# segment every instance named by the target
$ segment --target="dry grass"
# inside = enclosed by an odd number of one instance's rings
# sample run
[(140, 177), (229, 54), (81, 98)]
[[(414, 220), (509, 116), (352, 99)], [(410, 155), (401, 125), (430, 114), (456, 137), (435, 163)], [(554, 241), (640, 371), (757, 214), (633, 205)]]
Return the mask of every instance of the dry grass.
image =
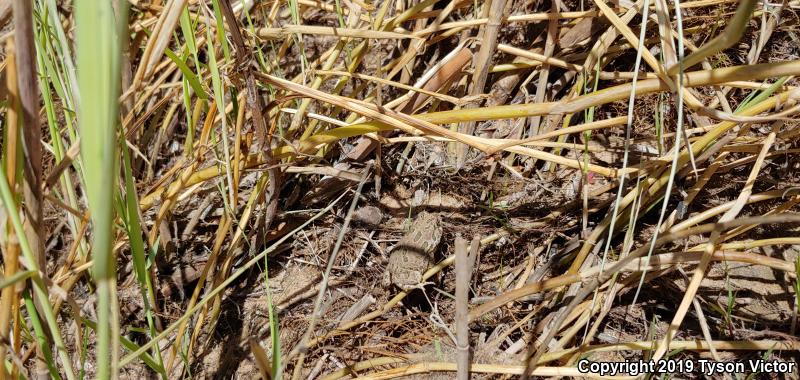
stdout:
[[(0, 378), (212, 378), (420, 378), (611, 377), (578, 372), (577, 362), (673, 358), (726, 361), (756, 359), (796, 361), (800, 254), (799, 171), (800, 53), (798, 3), (717, 0), (665, 1), (490, 0), (351, 1), (116, 0), (102, 7), (89, 0), (15, 2), (0, 0), (3, 81), (2, 264), (0, 303)], [(389, 252), (420, 209), (440, 214), (445, 234), (436, 251), (438, 264), (424, 272), (420, 286), (411, 292), (381, 284)], [(798, 378), (797, 371), (787, 374), (724, 375), (728, 378)], [(678, 376), (702, 379), (698, 371)]]

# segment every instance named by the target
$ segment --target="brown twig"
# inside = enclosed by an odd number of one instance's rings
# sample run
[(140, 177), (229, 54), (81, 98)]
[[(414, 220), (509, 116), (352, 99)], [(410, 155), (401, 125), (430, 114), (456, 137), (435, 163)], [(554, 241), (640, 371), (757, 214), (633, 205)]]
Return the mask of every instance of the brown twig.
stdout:
[(264, 108), (263, 98), (258, 94), (251, 64), (245, 53), (247, 49), (238, 24), (229, 0), (220, 1), (228, 25), (233, 37), (234, 44), (236, 45), (237, 63), (244, 71), (247, 93), (247, 103), (252, 115), (258, 141), (262, 144), (262, 148), (266, 157), (269, 178), (267, 198), (267, 208), (263, 230), (268, 231), (277, 212), (281, 176), (279, 167), (276, 166), (272, 153), (272, 141), (263, 116)]
[(455, 297), (456, 309), (455, 318), (457, 346), (457, 379), (462, 380), (469, 380), (470, 362), (469, 325), (468, 318), (468, 296), (472, 267), (467, 249), (467, 242), (460, 234), (456, 236), (455, 245), (455, 256), (456, 288)]
[[(38, 92), (36, 55), (33, 19), (33, 3), (28, 1), (13, 1), (13, 18), (14, 22), (18, 93), (21, 114), (23, 142), (25, 160), (23, 161), (25, 178), (24, 186), (25, 212), (25, 227), (27, 239), (32, 251), (38, 262), (38, 267), (43, 269), (47, 267), (43, 244), (44, 234), (42, 200), (42, 142), (41, 130), (39, 126), (39, 99)], [(47, 366), (42, 355), (37, 355), (37, 376), (48, 374)], [(35, 296), (37, 308), (42, 316), (42, 308), (49, 307), (46, 299), (42, 300)], [(45, 325), (46, 334), (50, 334)]]

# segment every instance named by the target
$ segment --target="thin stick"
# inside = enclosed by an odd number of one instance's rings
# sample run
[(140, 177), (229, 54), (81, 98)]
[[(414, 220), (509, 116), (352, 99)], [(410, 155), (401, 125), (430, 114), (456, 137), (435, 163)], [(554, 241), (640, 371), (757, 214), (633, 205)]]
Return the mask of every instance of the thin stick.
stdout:
[(455, 249), (456, 263), (455, 267), (456, 279), (456, 290), (455, 294), (456, 312), (455, 316), (457, 347), (457, 380), (469, 380), (470, 362), (469, 329), (468, 324), (468, 294), (471, 275), (472, 267), (467, 250), (467, 242), (460, 234), (456, 236)]

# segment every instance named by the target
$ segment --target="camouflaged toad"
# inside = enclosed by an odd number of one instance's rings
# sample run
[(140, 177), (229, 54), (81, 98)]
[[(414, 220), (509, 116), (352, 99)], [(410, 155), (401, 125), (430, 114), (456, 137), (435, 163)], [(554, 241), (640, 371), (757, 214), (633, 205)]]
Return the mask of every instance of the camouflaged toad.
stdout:
[(426, 212), (421, 212), (412, 223), (409, 230), (393, 248), (391, 252), (388, 265), (383, 278), (383, 285), (388, 287), (393, 284), (404, 290), (410, 290), (419, 285), (422, 280), (422, 274), (435, 263), (434, 253), (441, 239), (442, 233), (441, 221), (438, 215)]

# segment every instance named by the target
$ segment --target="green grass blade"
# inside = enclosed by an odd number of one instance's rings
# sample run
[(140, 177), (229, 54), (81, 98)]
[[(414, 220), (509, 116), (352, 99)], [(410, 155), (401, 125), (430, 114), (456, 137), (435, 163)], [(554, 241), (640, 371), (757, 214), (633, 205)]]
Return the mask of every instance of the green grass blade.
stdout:
[(55, 366), (51, 350), (47, 342), (46, 335), (42, 324), (30, 293), (26, 292), (23, 296), (25, 305), (29, 315), (35, 334), (37, 342), (45, 358), (51, 378), (57, 379), (61, 379), (61, 376)]
[[(123, 156), (123, 165), (125, 180), (125, 187), (124, 201), (124, 208), (121, 213), (128, 233), (133, 259), (133, 264), (140, 290), (144, 311), (148, 324), (149, 338), (156, 336), (157, 332), (153, 315), (152, 304), (155, 300), (155, 293), (148, 274), (147, 258), (139, 217), (138, 199), (131, 167), (131, 159), (129, 150), (124, 143), (120, 143)], [(159, 347), (154, 347), (153, 351), (155, 358), (147, 365), (161, 374), (163, 379), (167, 378), (163, 366), (163, 361)], [(131, 350), (123, 340), (123, 346)]]
[(200, 98), (204, 100), (208, 99), (208, 96), (197, 77), (191, 70), (185, 62), (173, 52), (169, 49), (165, 49), (166, 54), (176, 65), (182, 73), (184, 77), (189, 83), (191, 87)]
[[(223, 54), (226, 61), (230, 61), (231, 53), (227, 41), (225, 37), (225, 29), (223, 23), (223, 15), (222, 15), (218, 0), (212, 0), (214, 15), (216, 22), (216, 26), (217, 42), (220, 43), (223, 49)], [(208, 41), (214, 41), (209, 38)]]
[(30, 271), (22, 271), (14, 273), (12, 276), (5, 278), (0, 275), (0, 289), (6, 288), (6, 287), (14, 285), (31, 277), (36, 272), (28, 270)]
[(785, 76), (780, 78), (774, 83), (767, 88), (762, 91), (756, 90), (750, 93), (735, 110), (735, 114), (746, 109), (751, 105), (756, 104), (766, 99), (774, 94), (789, 78)]
[(195, 28), (189, 16), (188, 8), (184, 7), (179, 21), (182, 33), (184, 36), (188, 50), (193, 55), (196, 65), (198, 65), (198, 74), (199, 72), (199, 64), (198, 52), (195, 37), (193, 32)]
[[(221, 120), (221, 130), (219, 136), (222, 142), (224, 159), (226, 183), (228, 198), (223, 197), (224, 202), (233, 201), (233, 192), (232, 187), (233, 181), (231, 175), (232, 171), (230, 167), (230, 151), (227, 134), (228, 133), (227, 118), (224, 111), (226, 107), (225, 102), (225, 89), (224, 85), (215, 54), (212, 50), (208, 56), (208, 67), (211, 74), (214, 99), (217, 104), (217, 109), (220, 110)], [(209, 29), (206, 29), (208, 42), (213, 40)], [(226, 209), (231, 210), (231, 208), (226, 205)], [(226, 193), (223, 189), (222, 194)]]
[(119, 16), (115, 13), (111, 2), (87, 0), (77, 1), (75, 17), (79, 91), (81, 100), (79, 115), (80, 132), (82, 140), (81, 148), (85, 169), (84, 178), (93, 224), (93, 246), (94, 274), (97, 285), (97, 312), (98, 322), (96, 352), (97, 367), (96, 377), (102, 379), (116, 377), (118, 352), (119, 321), (116, 300), (116, 262), (113, 249), (113, 199), (115, 178), (116, 146), (115, 130), (118, 122), (117, 117), (121, 54), (119, 29), (115, 19), (127, 20), (127, 2), (119, 2)]
[[(161, 364), (149, 355), (145, 353), (140, 356), (143, 362), (152, 369), (161, 375), (162, 375), (162, 378), (166, 378), (166, 372), (162, 364)], [(119, 338), (122, 346), (127, 350), (132, 352), (137, 350), (141, 347), (135, 343), (124, 336), (120, 336)], [(88, 319), (84, 319), (82, 322), (86, 324), (86, 326), (93, 330), (97, 331), (97, 323)]]
[(273, 380), (282, 380), (282, 355), (280, 341), (279, 326), (278, 321), (272, 301), (272, 296), (269, 282), (268, 257), (264, 257), (264, 266), (265, 285), (267, 301), (269, 323), (271, 339), (272, 359), (272, 366), (271, 370), (273, 375)]

